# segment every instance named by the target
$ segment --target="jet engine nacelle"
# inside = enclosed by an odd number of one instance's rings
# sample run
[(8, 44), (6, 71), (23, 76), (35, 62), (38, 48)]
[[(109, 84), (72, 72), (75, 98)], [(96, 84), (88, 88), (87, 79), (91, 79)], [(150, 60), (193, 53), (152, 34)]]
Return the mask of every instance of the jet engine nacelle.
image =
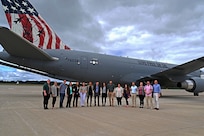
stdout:
[(184, 82), (180, 82), (177, 84), (177, 88), (178, 87), (182, 88), (189, 92), (191, 92), (195, 94), (197, 94), (201, 92), (204, 92), (204, 79), (202, 79), (198, 77), (193, 77), (195, 78), (192, 78), (188, 80), (182, 81)]

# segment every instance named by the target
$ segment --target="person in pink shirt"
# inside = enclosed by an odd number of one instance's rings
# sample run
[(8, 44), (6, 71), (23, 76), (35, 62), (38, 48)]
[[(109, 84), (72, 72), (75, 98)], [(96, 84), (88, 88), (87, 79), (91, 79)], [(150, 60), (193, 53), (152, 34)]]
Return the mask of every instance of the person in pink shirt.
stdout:
[[(147, 108), (151, 108), (152, 110), (153, 106), (152, 99), (152, 94), (153, 88), (151, 84), (150, 85), (150, 81), (147, 81), (147, 83), (144, 88), (145, 93), (146, 97), (146, 102)], [(149, 106), (149, 104), (150, 104), (150, 105)]]

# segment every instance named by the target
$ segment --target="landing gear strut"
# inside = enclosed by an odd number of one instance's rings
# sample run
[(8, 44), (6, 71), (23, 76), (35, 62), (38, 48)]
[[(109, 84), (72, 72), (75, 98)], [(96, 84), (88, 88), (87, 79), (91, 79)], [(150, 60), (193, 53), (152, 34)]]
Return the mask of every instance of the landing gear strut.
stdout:
[(194, 96), (199, 96), (199, 93), (195, 93), (194, 91)]

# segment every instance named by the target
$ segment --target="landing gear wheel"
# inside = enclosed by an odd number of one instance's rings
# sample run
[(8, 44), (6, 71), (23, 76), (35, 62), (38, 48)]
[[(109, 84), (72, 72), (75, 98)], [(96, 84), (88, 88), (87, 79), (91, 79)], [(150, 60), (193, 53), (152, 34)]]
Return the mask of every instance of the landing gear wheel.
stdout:
[(199, 93), (195, 93), (194, 91), (194, 96), (199, 96)]

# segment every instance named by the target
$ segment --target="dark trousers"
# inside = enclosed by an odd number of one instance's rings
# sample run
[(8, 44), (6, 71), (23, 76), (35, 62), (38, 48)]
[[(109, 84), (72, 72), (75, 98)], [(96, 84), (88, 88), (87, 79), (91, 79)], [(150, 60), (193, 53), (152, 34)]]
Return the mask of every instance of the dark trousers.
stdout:
[(106, 93), (102, 93), (102, 105), (105, 106), (106, 102), (107, 94)]
[(53, 97), (52, 102), (52, 106), (53, 108), (56, 102), (56, 97)]
[(48, 96), (43, 96), (44, 99), (43, 100), (44, 109), (47, 109), (48, 107), (48, 101), (50, 97), (50, 95), (46, 95)]
[(94, 97), (94, 103), (96, 107), (96, 97), (97, 99), (98, 106), (100, 106), (99, 103), (99, 94), (95, 94)]
[(90, 107), (92, 104), (92, 97), (93, 95), (92, 94), (88, 94), (87, 97), (87, 107), (89, 104), (89, 96), (90, 98)]
[(76, 103), (76, 108), (78, 104), (78, 99), (79, 95), (74, 95), (73, 102), (73, 107), (74, 107)]
[(144, 107), (142, 106), (144, 106), (144, 101), (145, 95), (139, 95), (140, 102), (140, 106)]
[(71, 105), (72, 95), (73, 94), (69, 95), (68, 94), (66, 107), (69, 107), (70, 109)]
[(63, 107), (63, 103), (65, 95), (64, 93), (60, 93), (60, 108), (62, 108)]
[(123, 97), (117, 97), (116, 96), (118, 105), (122, 105), (122, 100), (121, 102), (122, 98)]
[(129, 105), (128, 98), (128, 96), (125, 97), (126, 103), (126, 105)]

